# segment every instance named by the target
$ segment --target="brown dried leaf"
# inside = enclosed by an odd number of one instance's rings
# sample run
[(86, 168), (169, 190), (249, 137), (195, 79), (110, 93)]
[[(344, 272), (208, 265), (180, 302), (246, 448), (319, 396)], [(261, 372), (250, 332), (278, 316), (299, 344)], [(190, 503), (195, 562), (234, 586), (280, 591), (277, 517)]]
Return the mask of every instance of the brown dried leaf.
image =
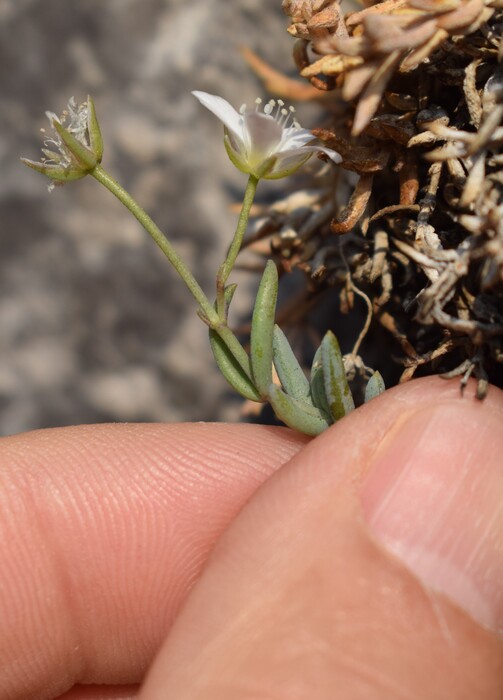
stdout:
[(273, 68), (247, 47), (242, 47), (241, 52), (247, 62), (258, 76), (261, 78), (267, 91), (274, 95), (297, 101), (308, 101), (322, 98), (324, 94), (311, 85), (288, 77)]
[(460, 5), (459, 8), (442, 16), (437, 18), (437, 23), (438, 27), (444, 29), (449, 32), (454, 32), (471, 26), (477, 19), (480, 15), (484, 7), (484, 0), (470, 0)]
[(359, 135), (368, 124), (375, 112), (382, 98), (385, 87), (394, 71), (400, 60), (400, 52), (394, 51), (384, 60), (369, 82), (362, 95), (358, 103), (355, 113), (352, 130), (352, 135)]
[(359, 66), (349, 71), (344, 80), (344, 84), (342, 90), (342, 96), (344, 100), (349, 101), (356, 98), (363, 90), (377, 70), (379, 66), (379, 60), (370, 60), (364, 62)]
[(345, 233), (351, 230), (362, 217), (371, 195), (373, 179), (374, 175), (369, 173), (361, 176), (358, 182), (347, 206), (331, 223), (331, 228), (334, 233), (339, 234)]
[(435, 50), (444, 41), (448, 38), (448, 32), (442, 29), (438, 29), (433, 36), (429, 39), (427, 43), (411, 52), (400, 64), (400, 72), (409, 72), (413, 70)]
[(308, 78), (317, 75), (321, 73), (330, 76), (337, 75), (345, 71), (362, 64), (364, 59), (360, 57), (350, 57), (339, 55), (328, 55), (319, 59), (301, 71), (301, 76)]

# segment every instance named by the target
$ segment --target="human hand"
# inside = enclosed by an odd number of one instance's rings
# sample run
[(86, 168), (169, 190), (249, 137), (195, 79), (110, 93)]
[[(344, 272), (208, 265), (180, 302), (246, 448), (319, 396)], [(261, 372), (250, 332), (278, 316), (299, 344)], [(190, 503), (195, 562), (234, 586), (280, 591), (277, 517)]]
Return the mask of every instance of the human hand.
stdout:
[[(429, 378), (398, 387), (356, 411), (312, 442), (287, 430), (245, 425), (139, 425), (95, 426), (37, 432), (3, 439), (0, 443), (0, 697), (7, 700), (39, 698), (108, 699), (244, 700), (248, 698), (288, 700), (501, 699), (503, 684), (503, 653), (496, 631), (503, 629), (502, 391), (492, 388), (482, 404), (468, 393), (460, 400), (458, 383)], [(138, 687), (151, 667), (141, 693)]]

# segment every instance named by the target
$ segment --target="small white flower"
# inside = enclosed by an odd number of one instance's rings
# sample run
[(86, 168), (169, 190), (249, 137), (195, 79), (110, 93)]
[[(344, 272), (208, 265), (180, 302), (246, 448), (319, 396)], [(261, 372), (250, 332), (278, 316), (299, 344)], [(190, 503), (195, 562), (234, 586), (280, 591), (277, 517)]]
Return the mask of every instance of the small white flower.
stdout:
[(261, 99), (256, 100), (255, 109), (249, 110), (244, 104), (238, 113), (224, 98), (195, 90), (193, 95), (223, 122), (225, 130), (224, 141), (228, 155), (236, 167), (243, 172), (253, 175), (258, 178), (277, 179), (291, 174), (304, 164), (316, 152), (326, 153), (336, 164), (341, 161), (340, 155), (334, 151), (316, 143), (316, 139), (310, 131), (302, 128), (294, 118), (294, 107), (286, 109), (282, 100), (270, 100), (260, 111)]

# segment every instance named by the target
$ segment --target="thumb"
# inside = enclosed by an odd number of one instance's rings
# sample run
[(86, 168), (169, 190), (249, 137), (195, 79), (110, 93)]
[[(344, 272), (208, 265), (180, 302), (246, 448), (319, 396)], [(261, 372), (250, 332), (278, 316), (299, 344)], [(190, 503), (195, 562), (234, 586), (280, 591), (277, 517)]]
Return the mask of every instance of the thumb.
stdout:
[(278, 700), (331, 700), (338, 698), (385, 700), (500, 699), (503, 682), (503, 654), (497, 631), (503, 629), (503, 512), (502, 435), (503, 393), (493, 387), (483, 404), (467, 395), (461, 399), (458, 384), (430, 378), (399, 387), (356, 411), (307, 446), (259, 490), (223, 536), (151, 670), (141, 697), (145, 700), (173, 697), (179, 700), (225, 700), (263, 697)]

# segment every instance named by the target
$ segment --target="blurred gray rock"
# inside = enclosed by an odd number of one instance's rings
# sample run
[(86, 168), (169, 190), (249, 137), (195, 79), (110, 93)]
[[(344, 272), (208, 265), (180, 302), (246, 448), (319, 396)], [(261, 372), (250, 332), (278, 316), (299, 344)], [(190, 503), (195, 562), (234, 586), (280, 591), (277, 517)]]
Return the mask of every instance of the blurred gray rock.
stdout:
[[(234, 169), (224, 153), (220, 124), (189, 95), (194, 88), (220, 94), (238, 106), (263, 91), (238, 51), (244, 43), (278, 68), (290, 69), (292, 44), (279, 0), (53, 0), (1, 0), (0, 5), (0, 163), (0, 435), (29, 429), (86, 422), (205, 420), (236, 419), (240, 404), (215, 370), (203, 325), (196, 316), (192, 299), (148, 237), (115, 199), (90, 178), (48, 192), (45, 179), (19, 164), (20, 154), (38, 160), (46, 108), (60, 114), (72, 94), (79, 102), (90, 92), (95, 99), (105, 139), (104, 166), (129, 189), (176, 245), (209, 293), (236, 219), (229, 209), (243, 191), (246, 178)], [(239, 302), (242, 312), (249, 308), (245, 279)]]

